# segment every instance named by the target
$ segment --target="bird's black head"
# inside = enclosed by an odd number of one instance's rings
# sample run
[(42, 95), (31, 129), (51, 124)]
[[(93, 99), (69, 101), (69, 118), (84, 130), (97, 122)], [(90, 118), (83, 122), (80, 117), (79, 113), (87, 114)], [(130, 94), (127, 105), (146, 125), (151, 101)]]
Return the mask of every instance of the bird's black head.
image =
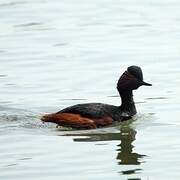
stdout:
[(138, 88), (143, 85), (148, 86), (152, 86), (152, 84), (147, 83), (143, 81), (143, 74), (141, 68), (137, 66), (131, 66), (126, 69), (128, 70), (124, 72), (120, 78), (117, 85), (117, 88), (120, 93), (134, 90)]

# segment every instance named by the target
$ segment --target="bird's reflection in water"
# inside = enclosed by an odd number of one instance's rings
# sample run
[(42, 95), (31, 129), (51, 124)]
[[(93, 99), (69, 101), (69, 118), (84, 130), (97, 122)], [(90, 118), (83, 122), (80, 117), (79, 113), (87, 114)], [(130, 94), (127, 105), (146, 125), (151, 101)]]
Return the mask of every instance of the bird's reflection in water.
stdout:
[[(119, 132), (111, 133), (107, 132), (105, 133), (99, 132), (101, 133), (94, 133), (72, 134), (69, 136), (79, 136), (72, 139), (76, 142), (82, 142), (109, 141), (114, 141), (112, 140), (120, 141), (120, 143), (118, 146), (117, 153), (118, 151), (117, 155), (116, 159), (117, 159), (119, 165), (140, 165), (142, 161), (142, 158), (147, 155), (142, 155), (136, 152), (132, 152), (134, 147), (132, 143), (137, 139), (135, 138), (137, 133), (129, 124), (122, 124), (119, 128), (120, 131)], [(142, 170), (139, 168), (134, 168), (136, 169), (132, 169), (120, 172), (121, 174), (128, 175), (137, 173)], [(136, 179), (130, 179), (133, 180), (141, 180), (138, 178), (134, 178)], [(101, 145), (105, 144), (104, 142), (100, 144), (98, 145)]]
[(128, 126), (122, 126), (120, 129), (120, 137), (121, 143), (117, 146), (119, 146), (117, 158), (120, 161), (117, 163), (125, 165), (139, 165), (141, 163), (140, 160), (141, 158), (145, 156), (146, 155), (142, 155), (132, 151), (134, 146), (133, 146), (132, 142), (135, 141), (136, 131)]

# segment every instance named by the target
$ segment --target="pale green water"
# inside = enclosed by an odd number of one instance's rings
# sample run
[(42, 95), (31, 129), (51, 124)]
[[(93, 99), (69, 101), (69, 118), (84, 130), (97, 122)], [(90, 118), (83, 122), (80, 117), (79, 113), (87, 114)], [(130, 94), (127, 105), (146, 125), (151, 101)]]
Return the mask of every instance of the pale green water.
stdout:
[[(28, 179), (47, 180), (55, 179), (70, 180), (104, 180), (109, 179), (116, 180), (180, 180), (180, 140), (179, 136), (180, 128), (180, 87), (180, 43), (179, 39), (180, 31), (180, 1), (140, 0), (135, 1), (129, 0), (68, 0), (64, 1), (32, 0), (22, 0), (16, 1), (0, 0), (0, 7), (0, 127), (0, 179), (7, 180), (24, 180)], [(43, 112), (54, 112), (73, 104), (91, 102), (99, 102), (119, 105), (120, 101), (116, 88), (116, 83), (120, 75), (128, 66), (133, 64), (141, 66), (144, 72), (144, 79), (152, 83), (153, 87), (142, 87), (134, 93), (138, 114), (130, 121), (118, 126), (88, 131), (68, 131), (57, 129), (51, 124), (42, 124), (39, 118)]]

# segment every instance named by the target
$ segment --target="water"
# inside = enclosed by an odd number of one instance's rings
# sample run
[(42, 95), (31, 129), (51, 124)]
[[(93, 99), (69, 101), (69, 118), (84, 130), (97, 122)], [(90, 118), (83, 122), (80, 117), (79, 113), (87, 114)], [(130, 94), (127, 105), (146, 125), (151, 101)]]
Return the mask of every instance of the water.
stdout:
[[(180, 176), (180, 142), (179, 137), (180, 125), (179, 116), (180, 89), (178, 85), (180, 81), (180, 46), (179, 42), (180, 28), (180, 20), (179, 1), (141, 0), (134, 1), (130, 0), (74, 0), (59, 1), (37, 0), (1, 0), (0, 5), (0, 103), (0, 179), (11, 180), (31, 179), (46, 180), (54, 179), (73, 180), (111, 179), (116, 180), (146, 180), (169, 179), (178, 180)], [(79, 103), (98, 102), (120, 105), (120, 101), (116, 88), (116, 83), (120, 75), (128, 66), (134, 64), (138, 65), (143, 68), (145, 80), (153, 84), (153, 87), (143, 87), (134, 92), (138, 114), (131, 120), (121, 125), (95, 130), (72, 131), (65, 129), (58, 129), (52, 124), (43, 124), (39, 119), (44, 112), (54, 112), (71, 105)]]

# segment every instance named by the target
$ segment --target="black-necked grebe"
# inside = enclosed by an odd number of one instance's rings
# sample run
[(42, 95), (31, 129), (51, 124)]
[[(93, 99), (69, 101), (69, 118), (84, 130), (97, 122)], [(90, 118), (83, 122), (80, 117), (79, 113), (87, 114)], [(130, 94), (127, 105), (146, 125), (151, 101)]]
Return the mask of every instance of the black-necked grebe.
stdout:
[(97, 103), (93, 103), (79, 104), (72, 106), (66, 108), (56, 113), (45, 115), (40, 119), (44, 122), (52, 122), (65, 127), (70, 127), (78, 129), (91, 129), (106, 126), (111, 124), (116, 121), (120, 122), (129, 119), (134, 115), (136, 114), (136, 109), (135, 104), (133, 99), (133, 95), (132, 91), (139, 88), (141, 85), (150, 86), (152, 85), (143, 81), (143, 74), (141, 68), (137, 66), (131, 66), (127, 68), (127, 69), (122, 75), (119, 79), (117, 85), (117, 89), (120, 95), (121, 99), (121, 106), (116, 106), (107, 104)]

